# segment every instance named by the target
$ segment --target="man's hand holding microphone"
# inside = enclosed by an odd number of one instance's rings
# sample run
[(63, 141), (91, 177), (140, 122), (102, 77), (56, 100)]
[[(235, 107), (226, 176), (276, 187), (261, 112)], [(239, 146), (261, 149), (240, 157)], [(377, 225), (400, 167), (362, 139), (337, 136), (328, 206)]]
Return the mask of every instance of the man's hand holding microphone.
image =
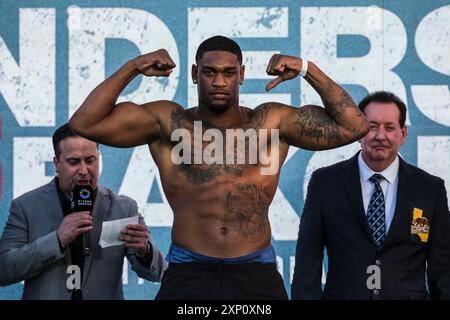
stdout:
[(81, 211), (72, 213), (64, 217), (58, 229), (57, 234), (62, 246), (65, 247), (71, 243), (81, 234), (91, 231), (93, 228), (93, 222), (92, 217), (89, 211)]

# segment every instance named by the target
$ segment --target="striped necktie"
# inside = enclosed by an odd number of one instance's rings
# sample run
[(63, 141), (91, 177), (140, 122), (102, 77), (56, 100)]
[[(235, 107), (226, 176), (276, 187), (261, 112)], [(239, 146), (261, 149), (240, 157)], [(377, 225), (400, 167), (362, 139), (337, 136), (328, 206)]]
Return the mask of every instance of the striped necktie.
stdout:
[(381, 248), (386, 237), (385, 207), (385, 200), (382, 189), (380, 183), (384, 177), (379, 174), (373, 174), (369, 179), (374, 185), (373, 192), (369, 204), (367, 213), (367, 217), (370, 230), (374, 241), (379, 249)]

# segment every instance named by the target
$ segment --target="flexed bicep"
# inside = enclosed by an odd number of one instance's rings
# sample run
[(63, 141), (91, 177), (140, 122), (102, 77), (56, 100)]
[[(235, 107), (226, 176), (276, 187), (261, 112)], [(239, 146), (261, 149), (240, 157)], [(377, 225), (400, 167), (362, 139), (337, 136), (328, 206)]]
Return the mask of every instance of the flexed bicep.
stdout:
[[(106, 115), (103, 119), (83, 130), (82, 135), (88, 139), (107, 145), (117, 147), (132, 147), (147, 144), (154, 140), (159, 138), (161, 134), (161, 123), (166, 114), (168, 120), (171, 109), (180, 108), (178, 105), (170, 101), (156, 101), (142, 105), (139, 105), (129, 102), (120, 103), (114, 107), (113, 111)], [(73, 130), (77, 133), (77, 130)]]
[(86, 98), (79, 108), (73, 115), (69, 122), (70, 128), (76, 133), (85, 138), (101, 143), (117, 147), (131, 147), (147, 143), (158, 136), (159, 128), (158, 116), (160, 112), (154, 110), (171, 104), (165, 101), (156, 101), (140, 106), (131, 102), (116, 104), (120, 94), (130, 81), (139, 74), (151, 77), (168, 77), (176, 66), (166, 49), (160, 49), (140, 56), (125, 63), (121, 68), (98, 85)]
[(84, 136), (94, 141), (107, 145), (118, 147), (132, 147), (145, 144), (153, 137), (155, 137), (159, 131), (159, 127), (156, 117), (144, 107), (130, 102), (123, 102), (114, 107), (113, 111), (98, 122), (84, 131)]

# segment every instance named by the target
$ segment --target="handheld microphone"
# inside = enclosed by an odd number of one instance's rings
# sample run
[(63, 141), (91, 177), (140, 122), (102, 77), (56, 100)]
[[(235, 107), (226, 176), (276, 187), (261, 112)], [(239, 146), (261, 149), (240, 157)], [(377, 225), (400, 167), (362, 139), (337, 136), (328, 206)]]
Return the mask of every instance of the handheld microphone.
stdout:
[[(91, 215), (95, 198), (93, 190), (91, 186), (87, 185), (76, 185), (70, 194), (71, 206), (71, 212), (89, 211)], [(90, 255), (91, 250), (90, 245), (90, 239), (89, 232), (85, 232), (87, 233), (82, 234), (82, 240), (83, 254), (86, 256)]]

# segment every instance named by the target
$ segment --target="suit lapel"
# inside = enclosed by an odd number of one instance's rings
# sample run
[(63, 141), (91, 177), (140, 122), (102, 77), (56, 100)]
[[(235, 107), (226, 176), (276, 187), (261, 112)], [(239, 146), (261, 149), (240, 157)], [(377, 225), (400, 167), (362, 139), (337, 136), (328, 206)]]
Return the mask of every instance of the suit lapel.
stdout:
[(46, 212), (49, 218), (50, 224), (53, 230), (57, 230), (60, 224), (64, 217), (62, 210), (55, 183), (57, 182), (53, 179), (52, 181), (45, 185), (42, 189), (43, 192), (42, 201), (44, 204), (43, 208)]
[(395, 209), (391, 225), (388, 231), (386, 239), (383, 248), (392, 240), (393, 234), (395, 234), (395, 230), (398, 226), (400, 221), (408, 214), (409, 210), (409, 199), (411, 199), (411, 190), (410, 186), (414, 184), (412, 180), (411, 170), (409, 170), (408, 164), (399, 156), (399, 169), (398, 178), (397, 195)]
[(341, 181), (348, 199), (352, 206), (353, 210), (363, 229), (371, 241), (373, 241), (367, 220), (363, 203), (362, 196), (360, 177), (358, 163), (358, 152), (355, 156), (344, 163), (342, 168)]
[[(56, 180), (55, 178), (50, 182), (42, 187), (43, 192), (42, 199), (43, 204), (43, 208), (48, 216), (51, 229), (57, 231), (64, 217), (62, 209), (61, 204), (56, 186)], [(68, 251), (65, 255), (64, 258), (66, 265), (71, 265), (71, 259), (70, 250), (68, 247)]]
[(92, 257), (98, 253), (98, 247), (99, 239), (101, 234), (102, 224), (105, 219), (109, 209), (111, 201), (109, 196), (107, 192), (103, 187), (99, 186), (94, 205), (92, 213), (93, 219), (93, 223), (94, 227), (90, 234), (90, 240), (91, 254), (85, 257), (85, 261), (83, 273), (83, 286), (85, 285), (87, 280), (88, 276), (94, 257)]

